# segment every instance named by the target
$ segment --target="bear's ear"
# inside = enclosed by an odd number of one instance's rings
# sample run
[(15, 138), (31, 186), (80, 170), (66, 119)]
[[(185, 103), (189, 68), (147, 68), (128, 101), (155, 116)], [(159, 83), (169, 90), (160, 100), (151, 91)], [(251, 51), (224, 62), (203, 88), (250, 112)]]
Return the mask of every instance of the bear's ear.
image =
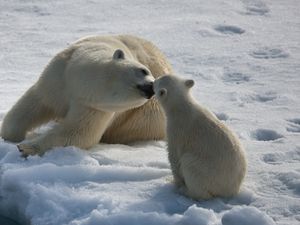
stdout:
[(159, 97), (165, 97), (167, 94), (167, 90), (165, 88), (161, 88), (163, 89), (160, 89), (158, 93)]
[(185, 80), (185, 82), (184, 82), (186, 87), (190, 88), (193, 87), (195, 82), (193, 81), (195, 80), (190, 79), (189, 80)]
[(125, 59), (125, 55), (123, 51), (121, 49), (117, 49), (114, 53), (113, 55), (113, 59), (120, 60), (121, 59)]

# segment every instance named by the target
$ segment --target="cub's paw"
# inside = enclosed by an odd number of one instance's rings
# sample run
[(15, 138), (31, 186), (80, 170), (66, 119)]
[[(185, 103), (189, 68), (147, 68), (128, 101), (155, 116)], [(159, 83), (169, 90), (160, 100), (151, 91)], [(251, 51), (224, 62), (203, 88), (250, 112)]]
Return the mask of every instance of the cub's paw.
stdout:
[(39, 146), (31, 143), (21, 143), (17, 145), (18, 150), (21, 152), (23, 157), (28, 157), (26, 156), (40, 154), (40, 151)]

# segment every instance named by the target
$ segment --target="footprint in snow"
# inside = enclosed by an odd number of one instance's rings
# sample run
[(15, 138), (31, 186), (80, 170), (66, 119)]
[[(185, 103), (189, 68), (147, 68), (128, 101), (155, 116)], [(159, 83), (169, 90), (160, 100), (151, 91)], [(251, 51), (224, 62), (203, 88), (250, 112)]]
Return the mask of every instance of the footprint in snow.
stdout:
[(289, 122), (289, 126), (285, 129), (289, 132), (298, 133), (300, 133), (300, 118), (296, 118), (294, 119), (286, 120)]
[(245, 13), (246, 15), (263, 16), (268, 14), (270, 10), (267, 5), (263, 2), (259, 0), (243, 0), (244, 6), (245, 4), (246, 13)]
[(266, 102), (275, 100), (277, 97), (277, 93), (273, 92), (265, 92), (267, 93), (255, 94), (257, 95), (253, 96), (253, 100), (254, 100), (258, 102)]
[(285, 152), (268, 153), (264, 155), (262, 159), (265, 163), (275, 165), (285, 163), (298, 163), (300, 160), (300, 148), (296, 148), (296, 149), (291, 151)]
[(239, 84), (247, 82), (251, 81), (250, 80), (250, 76), (239, 72), (226, 72), (223, 76), (222, 78), (225, 83), (230, 83)]
[(281, 181), (288, 189), (292, 191), (296, 194), (299, 195), (300, 193), (300, 173), (297, 171), (291, 171), (289, 172), (279, 173), (277, 176), (276, 175), (277, 179)]
[(224, 34), (234, 35), (237, 34), (242, 34), (246, 31), (245, 30), (239, 27), (231, 25), (216, 25), (214, 29), (218, 32)]
[(267, 129), (258, 129), (256, 130), (251, 132), (251, 136), (254, 140), (261, 141), (273, 141), (284, 137), (284, 136), (280, 134), (273, 130)]
[(38, 6), (24, 6), (22, 7), (16, 8), (15, 11), (22, 13), (33, 13), (39, 16), (47, 16), (52, 15), (44, 9)]
[(240, 100), (244, 103), (254, 103), (252, 102), (265, 103), (270, 102), (276, 100), (278, 97), (276, 92), (268, 91), (270, 92), (260, 93), (250, 93), (245, 95), (241, 97), (240, 96)]
[(276, 48), (263, 47), (250, 53), (250, 54), (253, 58), (262, 59), (271, 59), (282, 58), (286, 58), (290, 55), (282, 49)]

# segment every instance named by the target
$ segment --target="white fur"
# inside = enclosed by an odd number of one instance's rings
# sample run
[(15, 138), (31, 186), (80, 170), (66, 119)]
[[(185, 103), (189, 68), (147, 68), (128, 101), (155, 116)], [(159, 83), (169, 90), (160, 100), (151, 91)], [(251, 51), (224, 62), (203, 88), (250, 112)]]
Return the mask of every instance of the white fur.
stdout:
[(58, 124), (48, 132), (32, 139), (23, 141), (18, 146), (24, 155), (33, 154), (41, 154), (52, 147), (72, 145), (83, 148), (88, 148), (97, 143), (101, 140), (108, 143), (128, 143), (134, 141), (164, 138), (164, 117), (154, 99), (147, 100), (137, 85), (144, 85), (152, 81), (161, 74), (171, 71), (171, 67), (163, 55), (152, 43), (137, 37), (126, 35), (118, 36), (94, 36), (81, 39), (68, 47), (53, 58), (43, 72), (38, 80), (21, 98), (8, 113), (4, 119), (1, 130), (1, 136), (6, 140), (17, 142), (24, 140), (28, 132), (38, 126), (51, 120), (57, 120)]
[(154, 83), (155, 96), (163, 108), (167, 118), (167, 132), (169, 159), (174, 178), (176, 185), (182, 188), (187, 196), (197, 199), (208, 199), (215, 196), (228, 197), (238, 193), (246, 172), (246, 160), (243, 149), (238, 139), (231, 130), (215, 117), (212, 113), (202, 106), (197, 103), (191, 95), (189, 90), (195, 83), (191, 80), (184, 80), (174, 76), (165, 76), (157, 79)]

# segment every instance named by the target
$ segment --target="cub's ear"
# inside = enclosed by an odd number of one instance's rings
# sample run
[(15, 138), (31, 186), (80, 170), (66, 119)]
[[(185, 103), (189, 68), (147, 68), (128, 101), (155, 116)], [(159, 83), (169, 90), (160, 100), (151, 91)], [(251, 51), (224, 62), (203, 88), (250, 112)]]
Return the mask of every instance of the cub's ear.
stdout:
[(189, 80), (185, 80), (185, 82), (184, 82), (186, 87), (190, 88), (193, 87), (195, 82), (193, 81), (195, 80), (190, 79)]
[(161, 97), (165, 97), (167, 94), (167, 90), (164, 88), (160, 89), (158, 92), (158, 96)]
[(114, 53), (113, 55), (113, 59), (117, 60), (124, 59), (125, 59), (125, 55), (123, 51), (121, 49), (117, 49)]

